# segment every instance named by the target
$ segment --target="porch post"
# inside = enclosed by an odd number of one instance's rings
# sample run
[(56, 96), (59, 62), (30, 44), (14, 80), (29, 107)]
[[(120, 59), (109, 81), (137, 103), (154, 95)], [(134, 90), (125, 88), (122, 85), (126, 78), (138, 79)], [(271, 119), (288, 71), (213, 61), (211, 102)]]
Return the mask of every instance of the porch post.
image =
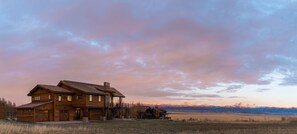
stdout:
[(119, 97), (119, 106), (122, 107), (122, 97)]

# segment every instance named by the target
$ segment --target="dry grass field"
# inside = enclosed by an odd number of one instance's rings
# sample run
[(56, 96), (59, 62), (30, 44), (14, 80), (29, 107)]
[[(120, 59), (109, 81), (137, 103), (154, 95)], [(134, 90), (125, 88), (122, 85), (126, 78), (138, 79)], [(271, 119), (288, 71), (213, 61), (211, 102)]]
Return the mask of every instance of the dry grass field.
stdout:
[[(119, 133), (120, 134), (190, 134), (194, 133), (201, 134), (251, 134), (249, 133), (258, 134), (297, 134), (297, 122), (293, 121), (283, 121), (277, 119), (281, 119), (281, 116), (273, 116), (269, 115), (270, 121), (266, 120), (263, 122), (233, 122), (244, 117), (246, 117), (261, 120), (263, 115), (252, 115), (224, 113), (197, 113), (187, 114), (177, 113), (172, 115), (172, 119), (179, 119), (179, 121), (175, 120), (126, 120), (102, 121), (79, 124), (52, 125), (36, 124), (29, 123), (11, 122), (0, 119), (0, 134), (70, 134), (115, 134)], [(183, 118), (196, 118), (205, 119), (200, 121), (196, 120), (180, 120)], [(213, 119), (215, 121), (210, 121)]]
[(233, 113), (229, 113), (201, 112), (170, 112), (169, 115), (173, 120), (188, 120), (206, 122), (204, 121), (213, 122), (229, 122), (227, 123), (234, 122), (277, 122), (284, 121), (284, 117), (286, 119), (297, 119), (297, 116), (295, 115), (273, 115), (257, 114), (253, 114)]
[(249, 133), (258, 134), (296, 134), (297, 130), (297, 123), (292, 122), (290, 123), (277, 124), (275, 123), (255, 124), (225, 123), (213, 123), (191, 122), (174, 121), (158, 120), (137, 120), (135, 121), (115, 121), (97, 122), (82, 124), (56, 125), (49, 125), (33, 124), (13, 122), (0, 121), (0, 133), (3, 134), (101, 134), (153, 134), (251, 134)]

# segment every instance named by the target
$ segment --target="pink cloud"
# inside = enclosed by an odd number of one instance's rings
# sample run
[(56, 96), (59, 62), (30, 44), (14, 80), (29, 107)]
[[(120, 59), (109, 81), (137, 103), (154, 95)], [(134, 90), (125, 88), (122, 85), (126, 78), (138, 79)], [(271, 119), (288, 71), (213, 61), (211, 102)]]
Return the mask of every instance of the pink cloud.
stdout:
[[(246, 2), (215, 2), (211, 3), (199, 2), (195, 4), (172, 2), (161, 3), (156, 7), (150, 3), (142, 4), (131, 2), (80, 1), (66, 3), (68, 6), (54, 2), (46, 3), (23, 4), (22, 10), (8, 10), (14, 17), (9, 18), (12, 22), (29, 23), (21, 18), (29, 13), (30, 18), (43, 26), (36, 26), (23, 30), (11, 30), (7, 28), (5, 33), (0, 32), (0, 71), (2, 75), (0, 83), (1, 97), (14, 96), (16, 97), (7, 98), (20, 104), (28, 101), (27, 92), (38, 83), (51, 84), (57, 84), (59, 80), (65, 79), (96, 83), (101, 83), (105, 81), (109, 81), (126, 95), (129, 101), (146, 101), (150, 98), (165, 101), (171, 97), (182, 96), (186, 99), (194, 99), (189, 94), (181, 93), (181, 91), (192, 91), (194, 86), (197, 90), (195, 91), (197, 100), (203, 96), (215, 99), (222, 97), (215, 92), (205, 95), (200, 95), (199, 88), (204, 90), (210, 87), (217, 86), (218, 82), (225, 83), (238, 82), (248, 84), (260, 84), (259, 79), (279, 66), (283, 66), (281, 60), (267, 59), (267, 54), (282, 54), (288, 52), (295, 57), (294, 53), (283, 47), (283, 43), (290, 39), (295, 28), (288, 28), (275, 35), (284, 23), (268, 17), (264, 20), (258, 16), (248, 21), (244, 18), (256, 14), (258, 10), (248, 10), (254, 6), (247, 3), (248, 9), (240, 6)], [(9, 6), (14, 3), (6, 2)], [(266, 33), (267, 28), (272, 31)], [(241, 11), (240, 14), (234, 11)], [(12, 25), (15, 29), (19, 28)]]

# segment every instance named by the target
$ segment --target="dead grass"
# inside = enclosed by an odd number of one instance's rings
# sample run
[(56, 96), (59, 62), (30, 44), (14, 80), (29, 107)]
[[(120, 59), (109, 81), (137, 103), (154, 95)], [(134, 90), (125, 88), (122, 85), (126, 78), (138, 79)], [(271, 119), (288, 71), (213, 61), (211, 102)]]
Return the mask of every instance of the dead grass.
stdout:
[[(272, 120), (272, 122), (266, 121), (261, 123), (249, 122), (242, 123), (234, 122), (213, 122), (203, 121), (197, 122), (179, 121), (157, 120), (139, 120), (125, 121), (121, 120), (109, 121), (101, 121), (83, 124), (54, 125), (48, 125), (25, 123), (3, 121), (3, 119), (0, 123), (0, 134), (57, 134), (96, 134), (100, 133), (105, 134), (118, 134), (116, 133), (125, 134), (188, 134), (196, 133), (201, 134), (251, 134), (249, 133), (258, 134), (292, 134), (297, 132), (297, 122), (286, 122), (276, 121)], [(202, 115), (207, 118), (208, 116), (209, 120), (215, 117), (228, 118), (233, 118), (229, 113), (225, 113), (221, 115), (210, 114), (211, 116)], [(196, 117), (197, 112), (194, 116), (187, 115), (186, 117)], [(274, 116), (270, 119), (277, 119)], [(241, 117), (244, 115), (235, 115)], [(249, 115), (253, 117), (255, 115)]]
[(206, 122), (226, 122), (230, 123), (231, 122), (279, 122), (283, 121), (283, 118), (297, 118), (297, 116), (290, 115), (292, 116), (284, 115), (272, 115), (256, 114), (252, 114), (232, 113), (221, 113), (203, 112), (171, 112), (169, 116), (174, 120), (188, 120)]
[(297, 128), (284, 129), (280, 128), (271, 128), (267, 129), (237, 129), (223, 130), (218, 130), (202, 131), (198, 131), (194, 132), (188, 131), (188, 132), (186, 131), (178, 133), (179, 134), (296, 134)]
[(102, 129), (98, 128), (99, 129), (90, 129), (87, 127), (82, 126), (70, 127), (54, 125), (43, 125), (26, 123), (10, 122), (5, 121), (1, 121), (0, 124), (0, 133), (3, 134), (52, 134), (56, 133), (65, 134), (73, 134), (88, 133), (92, 133), (103, 132)]

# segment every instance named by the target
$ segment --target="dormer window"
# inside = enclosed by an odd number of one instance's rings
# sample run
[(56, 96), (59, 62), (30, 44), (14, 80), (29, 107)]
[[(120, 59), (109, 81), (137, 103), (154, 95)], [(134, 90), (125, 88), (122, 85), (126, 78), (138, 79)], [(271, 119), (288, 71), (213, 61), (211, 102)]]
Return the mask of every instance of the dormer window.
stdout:
[(89, 101), (92, 102), (93, 98), (92, 100), (92, 95), (89, 95)]
[(72, 101), (72, 96), (68, 95), (67, 97), (67, 101)]
[(58, 97), (58, 101), (61, 102), (62, 100), (62, 96), (60, 94)]
[(78, 101), (82, 100), (82, 96), (81, 95), (77, 95), (76, 98), (76, 100), (80, 100)]
[(101, 102), (102, 100), (101, 96), (98, 96), (98, 101)]
[(34, 100), (40, 100), (40, 96), (36, 96), (35, 95)]

